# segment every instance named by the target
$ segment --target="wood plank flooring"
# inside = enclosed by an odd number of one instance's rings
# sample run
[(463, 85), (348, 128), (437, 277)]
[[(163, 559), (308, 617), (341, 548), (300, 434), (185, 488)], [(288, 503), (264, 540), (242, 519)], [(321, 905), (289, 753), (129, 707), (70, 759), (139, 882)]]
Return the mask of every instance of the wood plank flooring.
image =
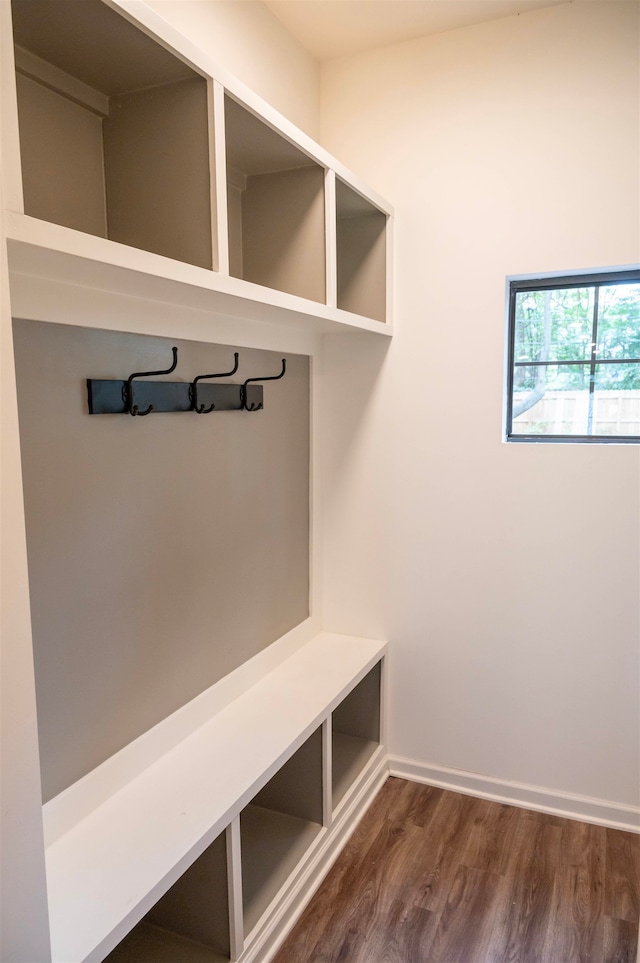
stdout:
[(635, 963), (640, 899), (640, 836), (512, 807), (392, 778), (384, 785), (357, 830), (272, 963)]

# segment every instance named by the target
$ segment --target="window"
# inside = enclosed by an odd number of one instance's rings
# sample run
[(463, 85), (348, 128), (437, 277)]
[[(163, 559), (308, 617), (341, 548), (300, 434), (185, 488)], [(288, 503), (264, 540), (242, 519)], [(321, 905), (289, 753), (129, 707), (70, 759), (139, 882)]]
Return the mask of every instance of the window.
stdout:
[(508, 377), (506, 440), (516, 442), (640, 442), (640, 269), (596, 274), (511, 280), (509, 294)]

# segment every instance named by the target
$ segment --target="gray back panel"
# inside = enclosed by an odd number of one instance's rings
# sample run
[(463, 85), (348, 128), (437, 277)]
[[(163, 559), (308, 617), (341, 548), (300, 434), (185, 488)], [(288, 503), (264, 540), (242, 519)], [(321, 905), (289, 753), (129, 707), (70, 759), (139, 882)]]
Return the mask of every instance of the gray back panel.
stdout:
[[(39, 728), (44, 800), (53, 796), (307, 617), (309, 609), (309, 363), (306, 357), (288, 355), (285, 379), (264, 385), (265, 410), (254, 413), (243, 412), (152, 414), (145, 418), (88, 414), (85, 378), (126, 378), (132, 371), (160, 369), (170, 364), (172, 343), (179, 347), (178, 369), (167, 380), (190, 380), (197, 374), (232, 368), (234, 348), (19, 320), (14, 323)], [(240, 369), (231, 381), (279, 372), (281, 354), (240, 348)]]

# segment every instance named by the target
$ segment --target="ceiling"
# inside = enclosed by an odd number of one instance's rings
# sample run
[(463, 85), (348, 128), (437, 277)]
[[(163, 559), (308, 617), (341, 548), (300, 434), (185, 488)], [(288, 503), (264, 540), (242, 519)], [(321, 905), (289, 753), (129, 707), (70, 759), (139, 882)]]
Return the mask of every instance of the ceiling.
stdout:
[(568, 0), (262, 0), (269, 10), (315, 59), (322, 61), (390, 44), (555, 5)]

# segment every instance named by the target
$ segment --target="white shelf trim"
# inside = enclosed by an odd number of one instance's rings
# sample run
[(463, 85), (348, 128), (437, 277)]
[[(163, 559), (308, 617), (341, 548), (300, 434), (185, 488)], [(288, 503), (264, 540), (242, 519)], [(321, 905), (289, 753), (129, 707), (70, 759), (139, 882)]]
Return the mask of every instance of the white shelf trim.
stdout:
[(153, 301), (166, 302), (226, 317), (285, 325), (304, 325), (318, 333), (350, 332), (355, 329), (392, 336), (392, 325), (227, 275), (91, 235), (12, 211), (5, 211), (5, 223), (11, 275), (50, 278), (87, 289), (116, 292)]

